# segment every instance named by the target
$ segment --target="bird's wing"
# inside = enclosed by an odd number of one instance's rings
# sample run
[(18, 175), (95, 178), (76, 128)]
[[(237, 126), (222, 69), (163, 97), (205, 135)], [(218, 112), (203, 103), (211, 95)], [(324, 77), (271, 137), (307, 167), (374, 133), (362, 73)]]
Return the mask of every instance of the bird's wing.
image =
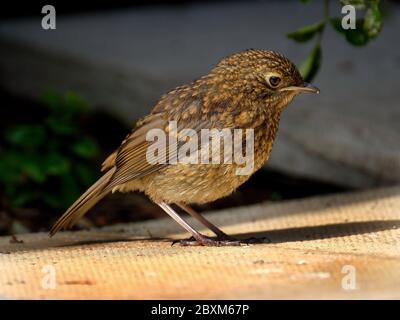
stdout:
[[(168, 133), (165, 131), (169, 124), (164, 114), (151, 114), (145, 118), (135, 130), (129, 135), (125, 139), (118, 150), (108, 157), (103, 164), (103, 169), (117, 168), (114, 173), (107, 186), (104, 190), (110, 191), (116, 186), (147, 175), (157, 171), (169, 165), (168, 162), (164, 163), (152, 163), (147, 160), (146, 153), (149, 147), (154, 142), (146, 140), (146, 136), (149, 130), (154, 129), (160, 129), (164, 131), (167, 137), (167, 144), (165, 150), (165, 159), (169, 159), (176, 156), (180, 146), (185, 142), (179, 140), (177, 144), (168, 145)], [(197, 132), (206, 127), (207, 121), (193, 117), (192, 121), (186, 121), (184, 126), (177, 118), (178, 128), (178, 132), (184, 128), (190, 128)]]
[(146, 136), (149, 130), (156, 129), (166, 130), (165, 129), (168, 123), (162, 114), (151, 114), (143, 119), (129, 135), (125, 138), (120, 147), (105, 160), (102, 166), (102, 170), (109, 170), (112, 168), (116, 168), (109, 182), (105, 188), (108, 191), (114, 187), (134, 179), (139, 178), (158, 170), (167, 165), (168, 164), (151, 164), (146, 158), (146, 151), (152, 142), (146, 140)]
[(129, 149), (134, 153), (140, 150), (142, 146), (146, 143), (146, 134), (149, 130), (158, 128), (163, 130), (167, 122), (167, 121), (163, 119), (162, 114), (158, 113), (159, 114), (151, 114), (147, 116), (143, 119), (138, 122), (133, 130), (126, 137), (122, 142), (119, 148), (107, 157), (102, 164), (101, 171), (107, 171), (112, 168), (116, 166), (117, 157), (121, 150), (130, 148)]

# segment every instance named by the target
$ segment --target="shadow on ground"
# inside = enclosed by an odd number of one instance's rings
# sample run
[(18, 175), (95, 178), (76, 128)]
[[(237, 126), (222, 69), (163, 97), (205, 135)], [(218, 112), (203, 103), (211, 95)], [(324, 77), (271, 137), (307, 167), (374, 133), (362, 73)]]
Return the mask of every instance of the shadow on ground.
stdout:
[[(264, 243), (275, 243), (273, 244), (300, 241), (306, 241), (326, 239), (371, 233), (400, 228), (400, 220), (388, 220), (386, 221), (375, 221), (355, 222), (331, 224), (325, 225), (290, 228), (239, 234), (233, 236), (241, 240), (252, 239), (258, 240), (263, 240)], [(254, 241), (255, 245), (258, 241)]]
[[(310, 226), (272, 230), (249, 233), (233, 234), (232, 236), (238, 239), (253, 245), (271, 243), (275, 244), (298, 241), (308, 241), (341, 237), (371, 233), (392, 229), (400, 228), (400, 220), (388, 220), (386, 221), (375, 221), (353, 222), (332, 224), (316, 226)], [(45, 236), (33, 241), (21, 243), (16, 243), (0, 246), (0, 254), (10, 254), (16, 252), (39, 250), (51, 248), (53, 249), (82, 246), (87, 245), (95, 245), (137, 241), (156, 242), (169, 242), (173, 244), (174, 239), (166, 237), (136, 238), (132, 235), (128, 234), (120, 234), (103, 232), (99, 233), (97, 232), (93, 234), (97, 239), (86, 239), (90, 232), (83, 231), (76, 232), (77, 238), (81, 237), (83, 233), (86, 233), (85, 239), (80, 240), (63, 239), (50, 239)]]

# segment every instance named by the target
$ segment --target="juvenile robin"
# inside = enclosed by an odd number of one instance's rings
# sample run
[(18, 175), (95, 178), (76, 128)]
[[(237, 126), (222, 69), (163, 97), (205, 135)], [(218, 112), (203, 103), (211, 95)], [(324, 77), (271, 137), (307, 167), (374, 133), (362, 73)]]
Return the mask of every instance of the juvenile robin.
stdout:
[[(292, 100), (296, 95), (303, 92), (318, 93), (318, 89), (304, 82), (296, 66), (281, 54), (271, 51), (250, 49), (224, 58), (206, 75), (188, 84), (180, 86), (162, 96), (151, 112), (139, 121), (117, 150), (104, 161), (102, 168), (104, 175), (87, 190), (59, 219), (49, 232), (52, 237), (59, 230), (69, 228), (93, 206), (110, 192), (127, 192), (142, 191), (188, 232), (192, 235), (191, 239), (180, 241), (184, 245), (204, 245), (208, 246), (235, 245), (239, 243), (192, 209), (189, 205), (207, 203), (229, 195), (244, 182), (267, 161), (278, 129), (281, 112)], [(171, 162), (155, 163), (148, 160), (148, 149), (154, 142), (148, 140), (147, 133), (153, 129), (169, 134), (171, 121), (176, 122), (178, 130), (188, 128), (195, 133), (200, 133), (204, 129), (235, 129), (252, 130), (253, 138), (253, 164), (248, 174), (238, 174), (237, 168), (242, 165), (233, 162), (229, 163), (193, 163)], [(182, 218), (171, 205), (175, 205), (198, 220), (216, 234), (216, 238), (208, 237), (198, 232)], [(167, 146), (165, 153), (169, 155), (176, 154), (183, 142), (179, 139), (177, 143)], [(234, 153), (241, 153), (248, 143), (247, 139), (239, 148), (233, 148)], [(205, 141), (199, 141), (198, 145), (201, 149)]]

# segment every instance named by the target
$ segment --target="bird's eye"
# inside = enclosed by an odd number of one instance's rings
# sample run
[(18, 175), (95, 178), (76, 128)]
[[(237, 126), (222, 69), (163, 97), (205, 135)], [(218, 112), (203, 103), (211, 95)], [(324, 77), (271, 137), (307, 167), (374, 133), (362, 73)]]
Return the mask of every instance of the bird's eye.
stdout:
[(272, 87), (276, 87), (280, 84), (281, 80), (281, 78), (276, 76), (272, 76), (270, 77), (269, 78), (269, 82)]

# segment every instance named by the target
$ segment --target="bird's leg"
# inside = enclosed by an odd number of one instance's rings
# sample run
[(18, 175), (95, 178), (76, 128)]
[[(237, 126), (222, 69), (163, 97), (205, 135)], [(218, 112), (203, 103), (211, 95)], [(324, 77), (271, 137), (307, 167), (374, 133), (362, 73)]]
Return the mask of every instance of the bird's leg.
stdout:
[(183, 203), (176, 203), (176, 205), (196, 219), (201, 223), (212, 231), (220, 240), (235, 241), (235, 239), (231, 237), (224, 232), (201, 215), (192, 208), (189, 206)]
[(236, 245), (240, 245), (240, 243), (232, 243), (222, 240), (215, 240), (200, 233), (193, 228), (183, 219), (179, 216), (171, 206), (163, 202), (157, 202), (158, 205), (170, 216), (180, 225), (187, 231), (191, 234), (194, 239), (185, 240), (179, 241), (183, 245), (192, 245), (213, 246)]

